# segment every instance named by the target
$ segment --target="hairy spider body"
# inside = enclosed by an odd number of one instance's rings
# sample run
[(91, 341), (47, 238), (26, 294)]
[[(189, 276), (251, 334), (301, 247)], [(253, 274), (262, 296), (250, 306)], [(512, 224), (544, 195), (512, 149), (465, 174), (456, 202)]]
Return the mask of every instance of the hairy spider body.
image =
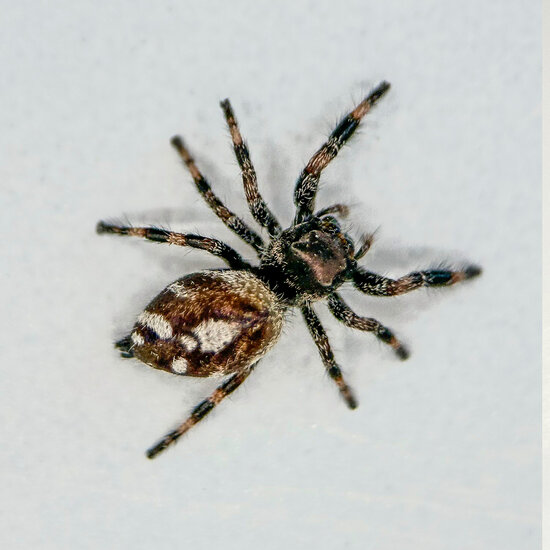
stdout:
[(272, 239), (265, 253), (260, 259), (260, 266), (254, 271), (266, 284), (276, 292), (282, 302), (288, 306), (297, 307), (319, 300), (329, 295), (348, 279), (355, 263), (353, 259), (353, 242), (349, 236), (342, 233), (338, 222), (331, 216), (320, 217), (312, 216), (306, 221), (295, 225), (281, 233), (280, 237)]
[(327, 373), (350, 408), (355, 408), (357, 403), (336, 362), (325, 331), (312, 307), (312, 303), (326, 298), (330, 312), (348, 327), (372, 333), (392, 348), (400, 359), (407, 359), (408, 352), (391, 331), (376, 320), (355, 314), (337, 293), (339, 287), (348, 281), (364, 293), (377, 296), (392, 296), (402, 294), (423, 286), (446, 286), (480, 275), (481, 269), (473, 264), (457, 271), (436, 269), (414, 272), (395, 280), (368, 271), (357, 264), (370, 248), (373, 235), (365, 236), (357, 248), (351, 236), (343, 232), (335, 216), (346, 217), (347, 207), (338, 203), (314, 213), (314, 202), (321, 173), (355, 131), (363, 117), (389, 89), (389, 84), (383, 81), (352, 111), (339, 123), (326, 142), (312, 157), (296, 182), (294, 197), (296, 212), (293, 225), (284, 230), (263, 200), (258, 189), (255, 171), (228, 100), (221, 103), (241, 170), (246, 198), (254, 218), (268, 233), (270, 237), (267, 245), (261, 236), (225, 206), (214, 193), (179, 137), (173, 137), (172, 143), (191, 174), (197, 189), (210, 207), (224, 223), (255, 250), (260, 262), (255, 266), (244, 260), (233, 248), (218, 240), (191, 234), (181, 234), (153, 227), (134, 227), (98, 222), (97, 232), (141, 237), (148, 240), (202, 249), (222, 258), (230, 269), (207, 270), (186, 276), (167, 286), (140, 314), (130, 334), (115, 344), (123, 357), (134, 357), (151, 366), (175, 374), (201, 377), (228, 376), (214, 393), (195, 407), (188, 418), (146, 453), (151, 459), (178, 439), (244, 381), (264, 354), (275, 344), (281, 332), (286, 312), (291, 308), (300, 308), (309, 331), (317, 346)]
[(273, 291), (250, 271), (226, 270), (211, 270), (191, 274), (176, 281), (164, 289), (145, 309), (139, 316), (130, 336), (118, 342), (116, 346), (128, 356), (132, 356), (151, 366), (176, 374), (201, 377), (232, 374), (250, 366), (268, 351), (279, 337), (283, 323), (284, 308)]

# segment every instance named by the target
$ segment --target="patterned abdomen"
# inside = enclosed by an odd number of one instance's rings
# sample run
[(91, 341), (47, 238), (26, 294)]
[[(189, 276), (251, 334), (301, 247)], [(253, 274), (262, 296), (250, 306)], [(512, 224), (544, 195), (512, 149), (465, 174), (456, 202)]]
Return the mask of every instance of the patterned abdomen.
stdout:
[(243, 271), (215, 270), (196, 273), (182, 278), (168, 286), (151, 302), (139, 317), (130, 336), (133, 355), (150, 366), (177, 374), (204, 377), (229, 374), (247, 367), (255, 362), (270, 349), (280, 335), (284, 312), (273, 293), (252, 273)]

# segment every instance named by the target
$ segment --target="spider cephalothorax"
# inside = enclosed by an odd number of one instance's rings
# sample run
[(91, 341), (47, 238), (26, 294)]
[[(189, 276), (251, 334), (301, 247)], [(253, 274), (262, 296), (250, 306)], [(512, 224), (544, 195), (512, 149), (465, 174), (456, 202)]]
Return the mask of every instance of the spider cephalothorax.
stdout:
[(187, 431), (244, 381), (260, 359), (276, 342), (281, 332), (286, 312), (293, 307), (300, 308), (309, 331), (317, 346), (327, 373), (336, 384), (349, 407), (355, 408), (357, 403), (336, 362), (325, 332), (311, 304), (324, 298), (333, 315), (347, 326), (373, 334), (394, 349), (399, 358), (406, 359), (409, 353), (391, 331), (376, 320), (355, 314), (337, 293), (338, 288), (347, 281), (360, 291), (374, 296), (392, 296), (402, 294), (423, 286), (447, 286), (480, 274), (480, 267), (470, 265), (461, 270), (433, 269), (414, 272), (394, 280), (366, 270), (357, 263), (369, 250), (373, 236), (367, 236), (356, 249), (350, 236), (343, 232), (337, 219), (347, 216), (347, 207), (338, 203), (314, 213), (314, 202), (321, 173), (355, 131), (363, 117), (389, 89), (389, 84), (383, 81), (352, 111), (341, 121), (323, 145), (312, 157), (298, 178), (294, 193), (296, 212), (293, 225), (284, 230), (263, 200), (258, 189), (255, 172), (228, 99), (221, 103), (230, 131), (235, 153), (241, 169), (245, 193), (253, 217), (269, 234), (268, 242), (225, 206), (213, 192), (179, 137), (173, 138), (172, 142), (188, 169), (199, 192), (210, 207), (225, 224), (254, 249), (259, 258), (259, 264), (255, 266), (244, 260), (233, 248), (218, 240), (191, 234), (181, 234), (153, 227), (131, 227), (99, 222), (97, 232), (137, 236), (153, 241), (202, 249), (222, 258), (230, 269), (208, 270), (185, 276), (166, 287), (140, 314), (130, 334), (115, 344), (123, 357), (134, 357), (155, 368), (181, 375), (206, 377), (223, 374), (227, 377), (214, 393), (194, 408), (187, 420), (147, 452), (148, 458), (153, 458)]
[(307, 220), (284, 231), (276, 238), (272, 240), (267, 250), (262, 256), (260, 265), (256, 272), (259, 278), (266, 281), (288, 306), (297, 306), (326, 297), (348, 279), (355, 264), (353, 242), (350, 237), (341, 232), (338, 222), (331, 215), (321, 218), (313, 216)]

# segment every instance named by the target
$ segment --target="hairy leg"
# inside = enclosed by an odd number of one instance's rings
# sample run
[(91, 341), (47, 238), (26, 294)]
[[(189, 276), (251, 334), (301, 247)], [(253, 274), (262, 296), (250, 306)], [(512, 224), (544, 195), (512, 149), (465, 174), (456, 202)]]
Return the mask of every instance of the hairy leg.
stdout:
[(214, 193), (209, 184), (197, 167), (192, 157), (179, 136), (172, 137), (171, 143), (178, 153), (192, 176), (197, 189), (208, 205), (227, 227), (237, 234), (240, 238), (253, 247), (257, 252), (261, 252), (264, 246), (262, 238), (254, 231), (240, 218), (228, 209)]
[(349, 215), (349, 206), (342, 204), (338, 203), (322, 209), (315, 213), (315, 217), (322, 217), (329, 214), (336, 214), (340, 217), (345, 218)]
[(384, 326), (375, 319), (371, 318), (362, 317), (356, 314), (345, 302), (338, 294), (334, 293), (328, 297), (328, 306), (331, 312), (336, 318), (347, 326), (359, 330), (374, 333), (378, 339), (392, 347), (399, 358), (403, 360), (409, 358), (409, 353), (407, 349), (394, 335), (391, 330)]
[(259, 224), (267, 229), (270, 236), (277, 236), (281, 231), (281, 226), (264, 201), (259, 192), (256, 174), (254, 167), (251, 161), (248, 148), (242, 137), (230, 103), (229, 99), (225, 99), (220, 104), (224, 113), (230, 132), (236, 157), (240, 166), (245, 193), (249, 208), (254, 218)]
[(302, 313), (307, 326), (320, 354), (327, 373), (335, 382), (348, 406), (352, 409), (357, 408), (357, 402), (350, 388), (345, 382), (340, 368), (336, 362), (326, 333), (317, 316), (309, 304), (302, 307)]
[(460, 271), (454, 271), (439, 269), (429, 270), (414, 272), (395, 280), (359, 268), (353, 273), (352, 277), (353, 283), (357, 289), (367, 294), (378, 296), (393, 296), (406, 293), (421, 287), (434, 287), (449, 286), (457, 283), (477, 276), (481, 274), (481, 268), (475, 265), (471, 265)]
[(197, 235), (177, 233), (153, 227), (136, 227), (115, 225), (100, 221), (97, 225), (97, 232), (101, 234), (105, 233), (129, 236), (134, 236), (144, 238), (151, 241), (172, 244), (179, 246), (187, 246), (204, 250), (225, 260), (231, 268), (238, 269), (246, 268), (250, 266), (235, 250), (226, 244), (218, 240)]
[(358, 260), (365, 256), (370, 249), (372, 245), (374, 238), (374, 233), (370, 234), (367, 234), (362, 237), (362, 241), (360, 245), (354, 254), (354, 260)]
[(218, 387), (209, 397), (198, 404), (192, 411), (189, 417), (177, 428), (168, 434), (154, 446), (147, 451), (147, 457), (152, 459), (169, 446), (175, 442), (185, 433), (201, 420), (217, 405), (227, 396), (240, 386), (252, 371), (255, 365), (253, 365), (244, 371), (233, 374)]
[(294, 200), (296, 207), (295, 223), (300, 223), (308, 216), (312, 214), (320, 175), (323, 169), (335, 158), (342, 147), (349, 139), (358, 127), (361, 120), (372, 107), (390, 88), (390, 83), (382, 82), (370, 92), (368, 96), (340, 122), (330, 135), (328, 139), (312, 157), (297, 180), (294, 193)]

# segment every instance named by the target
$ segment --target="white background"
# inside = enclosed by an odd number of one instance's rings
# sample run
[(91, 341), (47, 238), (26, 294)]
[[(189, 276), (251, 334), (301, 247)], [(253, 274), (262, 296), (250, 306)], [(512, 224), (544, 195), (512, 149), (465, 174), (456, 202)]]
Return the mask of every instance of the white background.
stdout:
[[(0, 185), (2, 190), (1, 445), (0, 547), (7, 549), (190, 548), (443, 549), (532, 549), (540, 547), (540, 139), (540, 6), (530, 1), (437, 1), (167, 2), (3, 2), (0, 29)], [(484, 276), (463, 286), (391, 299), (368, 298), (349, 288), (342, 292), (357, 311), (386, 323), (412, 348), (412, 358), (403, 364), (371, 336), (347, 330), (317, 305), (345, 374), (360, 400), (360, 408), (349, 412), (328, 379), (298, 314), (290, 319), (283, 338), (246, 383), (176, 446), (151, 463), (143, 452), (214, 388), (217, 381), (176, 377), (118, 357), (111, 342), (127, 333), (140, 310), (164, 286), (185, 273), (223, 264), (203, 253), (93, 233), (98, 219), (120, 219), (221, 237), (249, 256), (250, 252), (205, 208), (167, 141), (180, 131), (218, 194), (250, 221), (218, 101), (229, 95), (255, 162), (262, 192), (285, 225), (292, 219), (292, 189), (300, 169), (342, 115), (384, 78), (393, 88), (367, 119), (360, 133), (325, 172), (318, 205), (341, 199), (353, 205), (349, 231), (356, 236), (379, 227), (376, 243), (363, 265), (393, 277), (441, 262), (482, 264)]]

